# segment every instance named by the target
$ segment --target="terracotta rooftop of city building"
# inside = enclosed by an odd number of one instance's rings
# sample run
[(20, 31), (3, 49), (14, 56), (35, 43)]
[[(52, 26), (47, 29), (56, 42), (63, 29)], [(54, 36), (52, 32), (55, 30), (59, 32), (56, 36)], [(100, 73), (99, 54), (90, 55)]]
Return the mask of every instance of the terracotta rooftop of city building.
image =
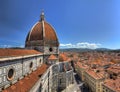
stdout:
[(108, 70), (108, 71), (113, 73), (120, 74), (120, 65), (118, 64), (113, 66), (112, 66), (106, 70)]
[(19, 56), (30, 55), (38, 54), (42, 54), (42, 53), (35, 50), (31, 50), (23, 49), (8, 49), (4, 48), (6, 49), (0, 49), (0, 58), (11, 57)]
[(87, 74), (88, 74), (94, 78), (95, 79), (103, 79), (104, 77), (104, 73), (105, 75), (104, 71), (96, 69), (88, 69), (90, 70), (86, 70)]
[(88, 66), (80, 62), (77, 62), (77, 65), (79, 68), (88, 69)]
[(114, 92), (120, 92), (120, 78), (119, 78), (115, 80), (111, 79), (109, 79), (105, 80), (104, 84), (102, 84), (112, 90), (114, 90)]
[(14, 84), (2, 91), (3, 92), (29, 92), (29, 91), (35, 84), (40, 78), (41, 75), (47, 70), (48, 66), (45, 64), (43, 64), (43, 65), (33, 72), (19, 81), (18, 82)]
[(55, 43), (53, 44), (59, 45), (58, 39), (55, 31), (53, 27), (48, 23), (44, 20), (44, 14), (42, 11), (41, 18), (41, 19), (33, 26), (31, 30), (28, 34), (26, 39), (26, 43), (32, 41), (40, 41), (44, 40), (46, 42), (54, 41)]
[(59, 59), (54, 55), (50, 55), (48, 59), (50, 60), (54, 60)]
[(67, 61), (68, 59), (67, 55), (64, 53), (60, 53), (59, 56), (59, 60), (62, 61)]
[(93, 57), (93, 60), (89, 60), (89, 62), (87, 62), (87, 64), (92, 65), (96, 65), (100, 66), (111, 65), (115, 63), (108, 61), (103, 60), (105, 59), (94, 59)]

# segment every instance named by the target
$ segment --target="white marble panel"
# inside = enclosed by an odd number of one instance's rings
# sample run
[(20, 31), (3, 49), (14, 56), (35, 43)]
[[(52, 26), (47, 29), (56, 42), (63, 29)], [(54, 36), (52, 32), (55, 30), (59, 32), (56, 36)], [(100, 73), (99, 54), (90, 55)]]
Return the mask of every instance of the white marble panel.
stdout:
[(6, 68), (4, 68), (3, 71), (3, 73), (6, 73)]
[(2, 83), (2, 77), (0, 77), (0, 83)]
[(3, 81), (6, 81), (6, 76), (4, 76), (3, 79)]

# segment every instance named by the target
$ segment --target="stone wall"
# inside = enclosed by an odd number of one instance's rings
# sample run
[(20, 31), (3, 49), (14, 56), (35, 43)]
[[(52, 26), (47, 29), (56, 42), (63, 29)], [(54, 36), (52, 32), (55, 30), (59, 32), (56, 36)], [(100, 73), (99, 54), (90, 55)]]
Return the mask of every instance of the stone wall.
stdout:
[(1, 65), (0, 63), (0, 90), (3, 89), (4, 89), (15, 83), (19, 80), (23, 78), (25, 76), (29, 74), (33, 71), (37, 69), (37, 67), (39, 67), (43, 62), (43, 56), (41, 55), (38, 56), (34, 55), (36, 56), (31, 56), (16, 58), (18, 57), (14, 58), (16, 57), (12, 58), (12, 57), (8, 59), (7, 59), (4, 61), (0, 61)]
[(66, 65), (64, 64), (69, 62), (61, 62), (63, 63), (58, 63), (50, 66), (48, 70), (46, 72), (41, 78), (41, 80), (39, 84), (41, 84), (41, 87), (36, 88), (38, 89), (38, 92), (60, 92), (65, 89), (65, 88), (71, 84), (73, 84), (74, 80), (73, 75), (73, 69), (72, 68), (66, 71), (61, 71), (61, 68), (65, 68), (61, 65)]
[[(48, 43), (50, 44), (45, 45), (43, 44), (43, 40), (37, 40), (39, 41), (34, 41), (26, 42), (26, 47), (24, 48), (31, 49), (32, 49), (42, 52), (47, 55), (48, 54), (59, 54), (59, 46), (54, 45), (56, 46), (52, 45), (51, 46), (52, 42)], [(50, 51), (50, 48), (52, 48), (52, 51)], [(29, 44), (29, 45), (28, 46), (28, 44)]]
[(47, 54), (45, 55), (50, 54), (59, 54), (58, 47), (54, 47), (46, 46), (44, 48), (44, 54)]

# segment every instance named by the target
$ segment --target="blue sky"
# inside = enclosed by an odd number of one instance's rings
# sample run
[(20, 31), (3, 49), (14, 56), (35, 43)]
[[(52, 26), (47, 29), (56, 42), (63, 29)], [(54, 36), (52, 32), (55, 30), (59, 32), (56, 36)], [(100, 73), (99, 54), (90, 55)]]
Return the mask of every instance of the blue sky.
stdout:
[(79, 48), (80, 47), (85, 48), (83, 47), (93, 48), (102, 47), (114, 49), (119, 49), (120, 47), (120, 0), (0, 0), (0, 45), (1, 47), (14, 46), (20, 46), (24, 45), (25, 39), (27, 34), (31, 28), (39, 19), (40, 14), (42, 10), (43, 9), (44, 9), (46, 21), (52, 25), (56, 30), (59, 40), (61, 44), (61, 47), (65, 48), (66, 47), (75, 47)]

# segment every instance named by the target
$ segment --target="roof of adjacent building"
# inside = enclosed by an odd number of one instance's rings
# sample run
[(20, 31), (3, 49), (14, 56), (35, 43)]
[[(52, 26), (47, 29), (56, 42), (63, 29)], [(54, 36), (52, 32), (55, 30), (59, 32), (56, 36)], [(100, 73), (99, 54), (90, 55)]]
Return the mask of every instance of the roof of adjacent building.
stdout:
[(26, 42), (35, 41), (40, 41), (44, 40), (45, 42), (46, 43), (50, 41), (54, 41), (54, 45), (55, 44), (59, 45), (58, 39), (55, 31), (53, 27), (48, 23), (44, 20), (44, 16), (42, 12), (41, 18), (42, 19), (38, 21), (32, 28), (28, 34), (26, 40)]
[(120, 74), (120, 67), (119, 63), (117, 67), (117, 65), (111, 66), (111, 67), (107, 69), (107, 71), (113, 73)]
[(23, 49), (10, 49), (6, 48), (4, 49), (0, 49), (0, 58), (13, 57), (20, 56), (31, 55), (38, 54), (42, 54), (42, 53), (35, 50), (31, 50)]
[(80, 68), (84, 69), (88, 69), (89, 67), (83, 63), (79, 62), (77, 62), (76, 65)]
[(88, 74), (95, 79), (103, 79), (104, 77), (104, 73), (105, 75), (104, 71), (99, 70), (95, 69), (88, 69), (90, 70), (86, 70), (87, 75)]
[(118, 78), (114, 80), (113, 79), (109, 79), (105, 80), (104, 84), (103, 85), (112, 90), (116, 92), (120, 92), (120, 78)]
[(48, 66), (45, 64), (43, 64), (43, 65), (33, 72), (19, 81), (18, 82), (14, 84), (2, 91), (3, 92), (29, 92), (30, 90), (40, 78), (40, 74), (41, 75), (47, 70)]
[(50, 55), (48, 59), (50, 60), (54, 60), (59, 59), (54, 55)]
[(64, 53), (60, 53), (59, 58), (60, 61), (67, 61), (68, 59), (67, 55)]

